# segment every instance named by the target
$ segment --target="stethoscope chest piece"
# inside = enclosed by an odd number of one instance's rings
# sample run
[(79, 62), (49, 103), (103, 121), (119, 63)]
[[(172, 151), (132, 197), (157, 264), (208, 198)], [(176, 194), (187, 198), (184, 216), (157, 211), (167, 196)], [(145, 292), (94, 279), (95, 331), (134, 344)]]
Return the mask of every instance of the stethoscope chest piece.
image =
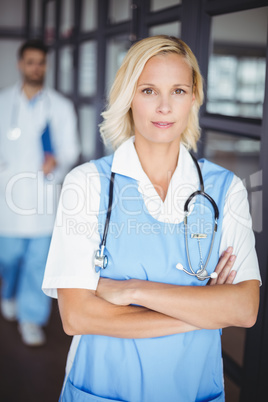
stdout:
[(177, 269), (184, 272), (189, 275), (192, 276), (196, 277), (198, 280), (203, 281), (207, 279), (213, 278), (217, 278), (217, 273), (215, 272), (213, 272), (209, 275), (206, 269), (202, 268), (198, 269), (196, 273), (193, 271), (187, 271), (183, 266), (181, 263), (177, 263), (176, 266)]
[(208, 278), (208, 273), (206, 269), (201, 268), (196, 271), (197, 277), (198, 279), (202, 281)]
[(15, 127), (17, 128), (10, 129), (7, 134), (7, 138), (12, 141), (14, 141), (20, 138), (21, 134), (21, 129), (19, 127)]
[(107, 267), (108, 263), (108, 258), (105, 254), (104, 256), (104, 246), (102, 249), (102, 247), (96, 251), (95, 254), (94, 263), (96, 272), (98, 272), (102, 269), (104, 269)]

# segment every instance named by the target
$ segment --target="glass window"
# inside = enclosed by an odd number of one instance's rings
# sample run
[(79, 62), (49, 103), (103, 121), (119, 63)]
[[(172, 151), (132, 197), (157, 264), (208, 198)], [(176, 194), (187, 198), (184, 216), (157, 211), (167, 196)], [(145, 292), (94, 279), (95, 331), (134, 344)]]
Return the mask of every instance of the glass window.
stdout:
[(55, 52), (54, 50), (50, 50), (47, 56), (47, 66), (46, 81), (46, 85), (51, 88), (54, 88), (55, 86)]
[(39, 29), (37, 28), (41, 28), (42, 23), (41, 19), (42, 11), (42, 0), (34, 0), (32, 1), (31, 18), (31, 22), (32, 28)]
[(55, 39), (55, 25), (56, 9), (56, 5), (55, 1), (49, 1), (46, 5), (46, 12), (45, 31), (45, 40), (47, 44), (48, 44), (52, 43)]
[(83, 96), (92, 96), (96, 93), (97, 75), (97, 64), (96, 60), (97, 56), (97, 49), (95, 41), (90, 41), (83, 43), (80, 47), (80, 60), (79, 83), (79, 94)]
[(20, 46), (23, 42), (21, 40), (5, 39), (0, 39), (0, 55), (1, 53), (0, 62), (0, 88), (6, 87), (6, 86), (14, 84), (19, 79), (19, 75), (17, 67), (17, 52)]
[(68, 94), (72, 92), (73, 88), (73, 47), (68, 45), (69, 46), (65, 46), (60, 49), (59, 62), (59, 89), (63, 92)]
[(109, 92), (114, 80), (117, 71), (121, 65), (124, 58), (131, 44), (126, 35), (121, 35), (123, 36), (114, 37), (108, 41), (107, 45), (106, 66), (106, 94), (108, 95)]
[(131, 18), (131, 1), (129, 0), (110, 0), (109, 5), (109, 20), (110, 24), (117, 23), (128, 20)]
[(170, 23), (154, 26), (149, 29), (149, 35), (151, 36), (165, 34), (163, 35), (167, 35), (179, 37), (181, 36), (181, 23), (177, 21), (175, 22)]
[[(262, 183), (262, 175), (259, 168), (260, 146), (259, 141), (211, 131), (206, 131), (203, 141), (205, 141), (204, 154), (207, 159), (232, 171), (243, 180), (244, 184), (247, 188), (253, 224), (253, 229), (257, 232), (261, 232), (262, 228), (262, 193), (261, 189)], [(242, 367), (243, 361), (246, 331), (244, 328), (231, 327), (223, 329), (222, 342), (223, 349), (225, 353), (232, 357), (233, 360)], [(234, 386), (229, 383), (228, 387), (229, 393)], [(240, 391), (236, 388), (236, 392)]]
[(74, 1), (72, 0), (65, 0), (63, 4), (62, 2), (61, 13), (60, 34), (62, 37), (67, 38), (71, 36), (73, 32), (74, 26)]
[(166, 1), (160, 0), (151, 0), (150, 5), (151, 12), (152, 11), (156, 11), (173, 6), (181, 4), (181, 0), (164, 0)]
[(260, 141), (251, 139), (238, 137), (233, 135), (229, 135), (222, 133), (218, 133), (211, 131), (205, 132), (205, 145), (204, 154), (207, 159), (224, 167), (230, 170), (243, 180), (244, 183), (247, 188), (253, 224), (253, 229), (257, 232), (261, 232), (262, 228), (262, 194), (260, 188), (262, 185), (262, 174), (259, 168), (260, 148)]
[(88, 161), (94, 157), (96, 141), (96, 133), (97, 129), (96, 124), (96, 111), (94, 106), (90, 105), (82, 105), (79, 110), (79, 127), (81, 142), (82, 153), (82, 157), (84, 161)]
[(97, 27), (97, 4), (96, 0), (83, 0), (82, 3), (82, 7), (81, 26), (81, 30), (84, 31), (88, 31), (95, 30)]
[(268, 7), (264, 7), (225, 15), (217, 16), (212, 18), (212, 36), (213, 50), (209, 61), (207, 103), (207, 111), (211, 113), (217, 113), (230, 116), (237, 116), (253, 118), (261, 118), (263, 111), (263, 105), (265, 82), (266, 60), (266, 47), (268, 12)]
[(1, 29), (2, 28), (23, 28), (25, 24), (25, 0), (18, 1), (16, 0), (1, 0), (0, 24)]

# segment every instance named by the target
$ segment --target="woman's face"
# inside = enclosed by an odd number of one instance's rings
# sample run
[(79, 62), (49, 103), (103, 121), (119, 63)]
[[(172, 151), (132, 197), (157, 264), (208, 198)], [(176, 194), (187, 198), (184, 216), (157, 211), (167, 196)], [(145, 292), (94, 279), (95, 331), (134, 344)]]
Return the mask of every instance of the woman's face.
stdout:
[(139, 78), (136, 91), (131, 106), (134, 123), (136, 141), (140, 139), (151, 142), (158, 143), (170, 143), (174, 141), (179, 142), (182, 132), (186, 129), (190, 112), (195, 99), (193, 92), (193, 88), (192, 70), (188, 63), (182, 56), (172, 53), (164, 55), (157, 55), (148, 60)]

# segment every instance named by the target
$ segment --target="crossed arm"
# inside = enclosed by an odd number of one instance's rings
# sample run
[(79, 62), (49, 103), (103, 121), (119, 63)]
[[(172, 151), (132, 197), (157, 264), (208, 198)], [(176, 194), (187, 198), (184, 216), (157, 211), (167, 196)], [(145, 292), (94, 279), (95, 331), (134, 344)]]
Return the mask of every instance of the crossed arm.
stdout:
[[(231, 271), (235, 258), (232, 254), (232, 248), (229, 248), (221, 257), (216, 268), (219, 278), (211, 280), (208, 286), (181, 286), (137, 280), (118, 281), (101, 278), (96, 292), (83, 289), (58, 289), (58, 301), (64, 330), (68, 335), (83, 334), (95, 334), (126, 338), (139, 338), (156, 337), (197, 330), (201, 328), (213, 329), (231, 326), (249, 327), (254, 325), (257, 316), (259, 300), (259, 281), (253, 280), (242, 282), (236, 285), (232, 284), (235, 277), (235, 271)], [(138, 304), (134, 306), (129, 304)]]

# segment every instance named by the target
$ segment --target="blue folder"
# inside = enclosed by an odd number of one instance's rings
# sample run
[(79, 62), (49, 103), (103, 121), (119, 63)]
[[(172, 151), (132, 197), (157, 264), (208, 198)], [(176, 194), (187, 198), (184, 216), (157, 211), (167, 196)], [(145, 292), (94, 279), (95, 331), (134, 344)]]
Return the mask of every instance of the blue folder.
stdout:
[(42, 142), (42, 145), (44, 153), (49, 153), (54, 155), (54, 151), (51, 140), (51, 132), (49, 123), (48, 122), (45, 128), (41, 138)]

